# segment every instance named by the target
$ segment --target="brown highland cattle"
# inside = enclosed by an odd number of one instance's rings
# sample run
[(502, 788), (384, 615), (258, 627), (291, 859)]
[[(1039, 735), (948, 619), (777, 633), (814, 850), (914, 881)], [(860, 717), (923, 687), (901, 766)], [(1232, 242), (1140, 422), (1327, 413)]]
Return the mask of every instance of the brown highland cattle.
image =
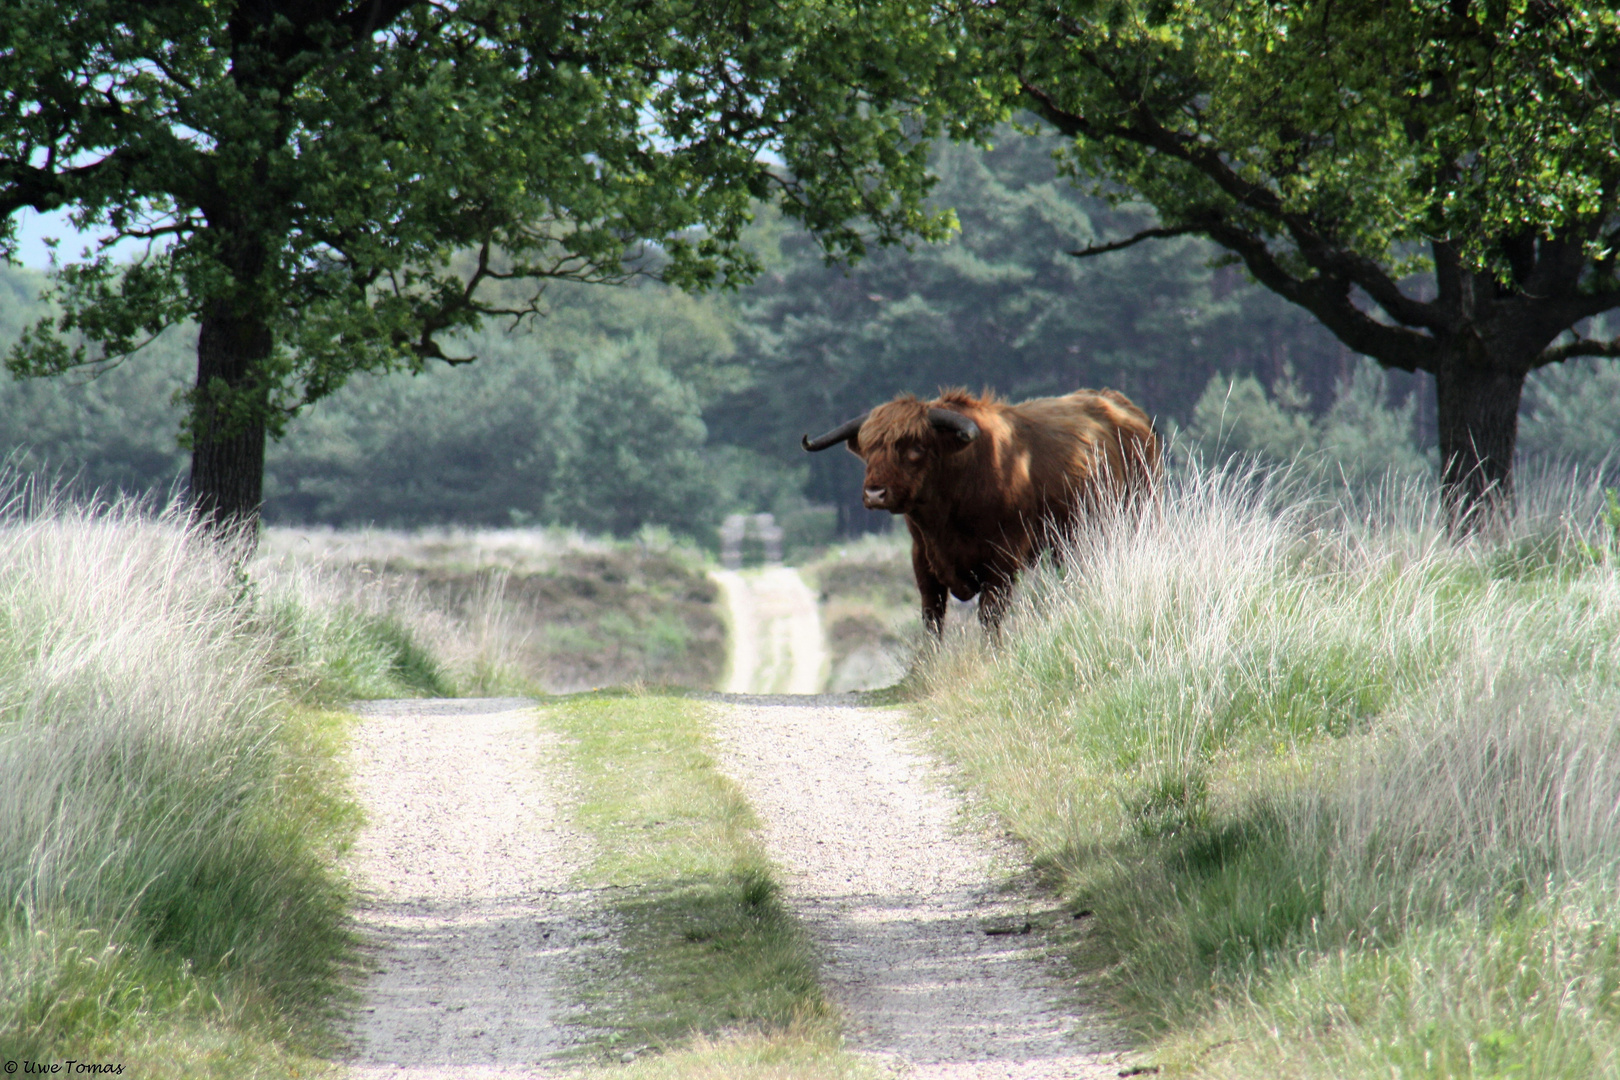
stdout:
[(1149, 417), (1121, 393), (1106, 389), (1006, 404), (989, 391), (979, 397), (951, 389), (929, 403), (908, 394), (878, 407), (817, 438), (801, 440), (806, 451), (820, 451), (842, 441), (865, 462), (864, 506), (903, 515), (913, 540), (912, 559), (925, 625), (936, 635), (942, 632), (948, 592), (964, 602), (981, 593), (979, 616), (986, 629), (995, 633), (1006, 610), (1015, 577), (1098, 506), (1128, 504), (1151, 492), (1160, 474), (1160, 447)]

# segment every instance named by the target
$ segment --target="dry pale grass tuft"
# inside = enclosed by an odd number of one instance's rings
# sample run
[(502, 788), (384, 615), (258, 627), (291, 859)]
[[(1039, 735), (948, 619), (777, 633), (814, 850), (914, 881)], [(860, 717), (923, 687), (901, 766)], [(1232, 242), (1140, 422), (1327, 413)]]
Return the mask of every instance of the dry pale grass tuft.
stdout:
[[(6, 780), (0, 794), (0, 889), (25, 910), (68, 907), (105, 917), (123, 917), (128, 904), (168, 876), (170, 859), (186, 863), (215, 826), (237, 815), (236, 800), (222, 793), (255, 778), (280, 718), (276, 691), (265, 677), (268, 642), (240, 632), (247, 613), (233, 602), (238, 584), (228, 560), (219, 559), (173, 518), (150, 518), (129, 504), (89, 508), (45, 502), (14, 513), (0, 531), (0, 618), (8, 631), (0, 668), (0, 723)], [(144, 829), (163, 841), (139, 851), (130, 833)]]
[(285, 644), (252, 586), (229, 558), (173, 514), (153, 514), (132, 503), (78, 504), (14, 484), (0, 514), (0, 1039), (8, 1057), (39, 1059), (144, 1046), (175, 1062), (202, 1057), (202, 1046), (229, 1047), (248, 1071), (294, 1047), (321, 1046), (352, 948), (345, 926), (345, 891), (331, 863), (353, 820), (335, 785), (336, 720), (292, 710), (277, 673)]
[[(1517, 518), (1491, 536), (1451, 542), (1432, 496), (1398, 484), (1343, 499), (1301, 489), (1286, 473), (1193, 470), (1168, 482), (1161, 505), (1146, 517), (1103, 521), (1073, 541), (1060, 565), (1032, 576), (1003, 646), (947, 645), (920, 672), (935, 738), (1096, 918), (1086, 939), (1124, 1015), (1186, 1067), (1251, 1076), (1258, 1044), (1282, 1071), (1310, 1075), (1457, 1074), (1456, 1062), (1535, 1075), (1614, 1075), (1620, 957), (1612, 886), (1620, 866), (1620, 576), (1615, 513), (1601, 493), (1569, 480), (1525, 491)], [(1472, 986), (1468, 1008), (1443, 1006), (1445, 987)], [(1229, 1039), (1233, 1049), (1204, 1056), (1201, 1047)]]

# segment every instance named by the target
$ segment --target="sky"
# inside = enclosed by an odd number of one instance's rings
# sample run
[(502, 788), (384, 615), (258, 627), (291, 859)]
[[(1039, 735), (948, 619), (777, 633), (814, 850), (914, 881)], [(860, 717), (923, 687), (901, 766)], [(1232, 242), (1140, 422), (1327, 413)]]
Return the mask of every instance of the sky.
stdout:
[(17, 214), (17, 233), (18, 247), (16, 259), (30, 269), (43, 270), (49, 266), (49, 251), (43, 242), (46, 237), (55, 237), (61, 241), (58, 251), (65, 257), (76, 257), (85, 245), (93, 243), (94, 235), (81, 233), (70, 223), (67, 211), (59, 211), (43, 214), (25, 208)]

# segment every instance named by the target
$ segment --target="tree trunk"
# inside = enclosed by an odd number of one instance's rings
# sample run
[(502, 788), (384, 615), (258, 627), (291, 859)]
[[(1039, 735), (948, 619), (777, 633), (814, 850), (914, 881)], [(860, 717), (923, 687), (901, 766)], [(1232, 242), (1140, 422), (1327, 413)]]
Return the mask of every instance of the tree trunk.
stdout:
[(266, 440), (266, 387), (262, 365), (272, 352), (272, 334), (262, 320), (237, 315), (218, 303), (202, 319), (198, 339), (198, 371), (192, 431), (192, 460), (190, 494), (193, 512), (211, 534), (223, 541), (244, 545), (244, 555), (250, 555), (256, 544), (261, 503)]
[(1518, 414), (1525, 376), (1524, 371), (1507, 369), (1490, 362), (1480, 339), (1468, 334), (1442, 352), (1435, 380), (1438, 445), (1442, 468), (1442, 495), (1454, 533), (1465, 534), (1485, 528), (1510, 511), (1513, 497), (1512, 471), (1517, 432)]

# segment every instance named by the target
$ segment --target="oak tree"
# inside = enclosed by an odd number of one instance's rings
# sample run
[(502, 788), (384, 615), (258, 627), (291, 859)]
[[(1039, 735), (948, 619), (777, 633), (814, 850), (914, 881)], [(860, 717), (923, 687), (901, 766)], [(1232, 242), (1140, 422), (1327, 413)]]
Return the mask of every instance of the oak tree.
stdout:
[[(6, 360), (16, 374), (43, 375), (122, 362), (171, 324), (196, 321), (197, 375), (184, 434), (192, 453), (190, 495), (204, 520), (229, 533), (258, 520), (266, 439), (280, 434), (287, 419), (361, 371), (418, 370), (430, 362), (466, 363), (454, 336), (494, 317), (520, 318), (537, 310), (539, 287), (552, 278), (608, 282), (647, 272), (688, 287), (743, 281), (756, 267), (738, 238), (756, 199), (776, 198), (838, 254), (858, 255), (869, 241), (944, 234), (949, 216), (925, 207), (927, 141), (984, 107), (968, 81), (931, 74), (952, 61), (940, 26), (902, 2), (866, 14), (846, 0), (514, 4), (495, 0), (6, 0), (0, 3), (0, 254), (13, 254), (16, 210), (70, 210), (75, 224), (106, 241), (53, 271), (55, 317), (30, 327)], [(927, 87), (958, 86), (960, 102), (918, 111)], [(533, 283), (525, 298), (513, 301), (512, 281)], [(121, 253), (131, 240), (144, 245), (132, 262)]]
[(1348, 346), (1390, 368), (1427, 372), (1435, 378), (1443, 492), (1457, 526), (1471, 529), (1509, 498), (1520, 396), (1528, 372), (1575, 356), (1620, 356), (1620, 341), (1587, 337), (1588, 320), (1619, 305), (1620, 195), (1620, 18), (1611, 5), (1582, 5), (1552, 0), (1059, 0), (1004, 0), (943, 8), (986, 53), (982, 81), (1071, 138), (1063, 163), (1075, 179), (1157, 208), (1155, 227), (1076, 251), (1089, 257), (1169, 235), (1200, 234), (1218, 243), (1261, 284), (1308, 310)]

